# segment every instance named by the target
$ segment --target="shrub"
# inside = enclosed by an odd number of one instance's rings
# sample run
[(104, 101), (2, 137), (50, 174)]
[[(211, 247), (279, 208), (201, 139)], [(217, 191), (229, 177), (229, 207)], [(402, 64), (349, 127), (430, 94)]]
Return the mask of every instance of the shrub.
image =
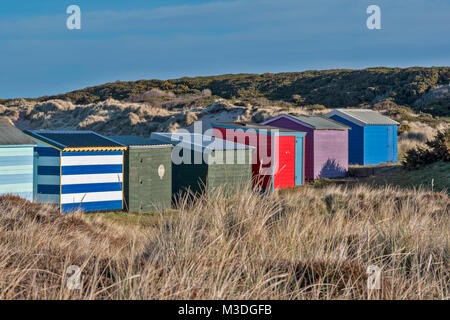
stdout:
[(208, 97), (212, 96), (212, 92), (211, 90), (207, 88), (207, 89), (202, 90), (201, 94), (206, 97)]
[(375, 109), (373, 110), (396, 110), (398, 107), (396, 103), (395, 103), (390, 99), (384, 99), (374, 104), (373, 108)]
[(305, 101), (305, 100), (301, 95), (295, 94), (293, 95), (292, 96), (292, 100), (295, 104), (299, 105), (303, 105)]
[(450, 136), (450, 128), (445, 131), (438, 132), (435, 138), (426, 142), (427, 147), (418, 146), (412, 149), (408, 150), (405, 157), (403, 161), (403, 165), (409, 170), (417, 169), (425, 165), (433, 163), (440, 161), (450, 161), (450, 150), (449, 146)]
[(408, 132), (412, 129), (411, 128), (409, 125), (405, 124), (401, 125), (400, 125), (398, 129), (397, 135), (399, 135), (403, 133), (404, 132)]

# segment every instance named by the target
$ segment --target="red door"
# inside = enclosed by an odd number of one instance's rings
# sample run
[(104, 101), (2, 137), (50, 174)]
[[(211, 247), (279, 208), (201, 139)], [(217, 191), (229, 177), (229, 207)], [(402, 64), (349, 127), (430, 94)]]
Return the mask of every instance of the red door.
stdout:
[(274, 188), (277, 189), (286, 188), (295, 186), (295, 136), (280, 136), (276, 138), (275, 151), (274, 149), (275, 156), (274, 179)]

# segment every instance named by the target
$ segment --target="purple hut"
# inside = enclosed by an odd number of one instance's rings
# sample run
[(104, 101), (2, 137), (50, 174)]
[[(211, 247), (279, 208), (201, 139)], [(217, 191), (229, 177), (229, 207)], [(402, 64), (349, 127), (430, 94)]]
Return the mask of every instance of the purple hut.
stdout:
[(348, 131), (350, 128), (326, 117), (314, 115), (308, 116), (303, 116), (280, 115), (261, 124), (300, 131), (307, 132), (306, 138), (305, 171), (306, 179), (327, 178), (333, 178), (345, 176), (348, 169)]

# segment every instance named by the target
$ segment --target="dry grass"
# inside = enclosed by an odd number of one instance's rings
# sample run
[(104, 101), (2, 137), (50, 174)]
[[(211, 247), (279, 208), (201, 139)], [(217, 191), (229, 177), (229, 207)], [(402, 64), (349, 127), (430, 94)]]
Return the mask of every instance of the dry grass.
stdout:
[[(96, 218), (79, 214), (60, 216), (50, 207), (33, 204), (11, 197), (0, 197), (0, 299), (291, 299), (449, 299), (449, 196), (444, 193), (432, 193), (421, 190), (407, 191), (385, 187), (377, 189), (361, 186), (350, 188), (330, 185), (323, 188), (303, 187), (290, 192), (262, 196), (251, 192), (237, 192), (231, 197), (226, 197), (219, 191), (209, 199), (201, 198), (195, 203), (181, 202), (177, 215), (152, 217), (152, 227), (145, 227), (140, 223), (121, 223), (122, 218), (111, 220), (111, 216), (99, 214)], [(382, 290), (369, 292), (366, 287), (366, 269), (371, 263), (382, 268)], [(66, 270), (69, 265), (79, 265), (82, 269), (82, 290), (66, 289)]]

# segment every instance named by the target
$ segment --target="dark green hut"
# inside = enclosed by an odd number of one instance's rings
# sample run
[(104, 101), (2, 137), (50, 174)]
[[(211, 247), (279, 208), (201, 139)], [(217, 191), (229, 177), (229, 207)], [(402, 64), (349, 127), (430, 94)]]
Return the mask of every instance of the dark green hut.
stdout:
[(255, 149), (251, 147), (198, 134), (160, 133), (152, 133), (151, 138), (165, 143), (171, 143), (174, 147), (172, 154), (172, 188), (174, 197), (184, 193), (188, 190), (194, 193), (203, 193), (207, 187), (208, 194), (218, 188), (235, 191), (238, 188), (246, 188), (251, 186), (252, 172), (252, 153)]
[(128, 147), (125, 153), (124, 166), (124, 208), (131, 212), (146, 212), (171, 208), (172, 180), (172, 171), (171, 154), (173, 146), (171, 145), (148, 139), (130, 136), (112, 136), (111, 139), (123, 145)]

